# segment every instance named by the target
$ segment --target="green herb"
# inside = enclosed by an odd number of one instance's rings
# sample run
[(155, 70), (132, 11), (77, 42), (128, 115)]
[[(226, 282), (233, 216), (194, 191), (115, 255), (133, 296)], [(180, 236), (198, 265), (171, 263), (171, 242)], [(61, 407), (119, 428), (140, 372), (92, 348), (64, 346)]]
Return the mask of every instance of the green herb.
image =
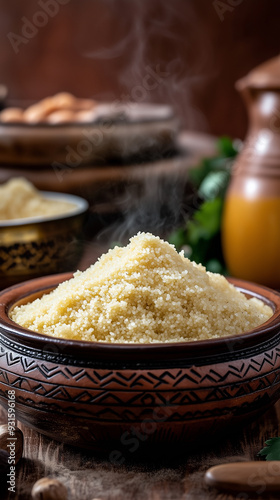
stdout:
[(218, 156), (211, 158), (207, 158), (203, 159), (198, 167), (191, 169), (190, 174), (190, 179), (197, 192), (200, 203), (199, 207), (187, 221), (184, 227), (179, 228), (169, 236), (170, 243), (173, 243), (178, 250), (184, 249), (186, 255), (191, 259), (206, 266), (207, 270), (225, 274), (226, 270), (221, 247), (221, 225), (224, 199), (230, 178), (232, 161), (238, 152), (237, 148), (231, 140), (227, 137), (222, 137), (217, 141)]
[(260, 456), (265, 456), (265, 459), (268, 461), (276, 460), (280, 460), (280, 437), (275, 437), (265, 441), (266, 447), (265, 447), (257, 454)]

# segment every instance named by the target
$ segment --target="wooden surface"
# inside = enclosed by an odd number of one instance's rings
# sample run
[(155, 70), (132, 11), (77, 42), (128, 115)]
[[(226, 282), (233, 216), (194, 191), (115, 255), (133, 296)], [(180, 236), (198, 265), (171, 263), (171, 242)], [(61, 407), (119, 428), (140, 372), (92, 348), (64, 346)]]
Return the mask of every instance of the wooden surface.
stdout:
[[(257, 421), (213, 446), (203, 447), (195, 453), (190, 453), (187, 448), (184, 454), (180, 457), (170, 459), (168, 455), (162, 457), (162, 461), (144, 461), (133, 464), (133, 456), (122, 465), (118, 466), (112, 464), (107, 457), (97, 459), (93, 454), (84, 452), (50, 440), (18, 423), (24, 434), (25, 440), (24, 456), (16, 468), (16, 493), (0, 494), (0, 498), (4, 500), (25, 500), (30, 499), (30, 491), (35, 481), (42, 477), (46, 476), (58, 478), (67, 486), (69, 493), (69, 500), (211, 500), (245, 500), (253, 498), (260, 499), (264, 496), (252, 496), (243, 492), (232, 494), (220, 493), (216, 490), (208, 488), (204, 483), (203, 478), (205, 471), (210, 467), (218, 464), (239, 461), (257, 460), (257, 453), (264, 445), (264, 441), (268, 438), (280, 434), (279, 424), (280, 410), (279, 403)], [(1, 408), (0, 415), (0, 423), (7, 423), (7, 416)], [(270, 500), (279, 499), (279, 493), (264, 497)]]

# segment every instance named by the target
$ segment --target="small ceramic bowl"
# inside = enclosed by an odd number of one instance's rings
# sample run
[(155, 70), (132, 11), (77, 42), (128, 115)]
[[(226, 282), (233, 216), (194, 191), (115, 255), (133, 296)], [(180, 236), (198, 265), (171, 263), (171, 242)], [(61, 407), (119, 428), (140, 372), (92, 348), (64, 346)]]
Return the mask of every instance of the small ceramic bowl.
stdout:
[(89, 205), (83, 198), (62, 193), (41, 192), (45, 198), (72, 203), (74, 209), (66, 213), (52, 216), (33, 217), (3, 221), (0, 221), (0, 285), (2, 289), (15, 283), (38, 276), (74, 270), (81, 256), (82, 248), (82, 242), (81, 237), (84, 217)]
[(134, 452), (148, 444), (154, 447), (158, 445), (188, 446), (205, 438), (220, 436), (223, 430), (229, 433), (242, 424), (256, 418), (280, 397), (280, 294), (263, 287), (238, 280), (229, 280), (247, 296), (259, 298), (272, 307), (274, 314), (267, 322), (250, 332), (230, 337), (197, 342), (143, 345), (137, 344), (108, 344), (73, 341), (53, 338), (32, 332), (17, 325), (10, 319), (9, 314), (14, 306), (34, 299), (49, 291), (73, 275), (63, 274), (33, 280), (4, 291), (0, 295), (0, 402), (7, 409), (10, 391), (14, 391), (16, 418), (36, 430), (54, 439), (94, 450), (106, 451), (110, 460), (121, 464), (127, 454), (132, 457)]

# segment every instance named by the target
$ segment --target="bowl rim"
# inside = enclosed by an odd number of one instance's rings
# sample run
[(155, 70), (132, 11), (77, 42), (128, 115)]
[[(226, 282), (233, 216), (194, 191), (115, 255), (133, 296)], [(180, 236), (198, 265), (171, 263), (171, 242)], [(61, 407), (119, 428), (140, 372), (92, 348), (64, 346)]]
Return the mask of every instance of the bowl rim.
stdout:
[(68, 212), (62, 213), (56, 215), (46, 216), (37, 216), (21, 218), (6, 220), (0, 220), (0, 228), (10, 228), (21, 227), (26, 225), (35, 224), (40, 224), (46, 222), (56, 221), (64, 219), (68, 219), (82, 214), (87, 211), (89, 207), (89, 203), (82, 197), (66, 193), (57, 192), (51, 191), (39, 191), (39, 193), (49, 200), (61, 201), (65, 201), (77, 206), (74, 209)]
[(84, 341), (56, 338), (34, 332), (18, 325), (9, 316), (9, 312), (16, 303), (23, 301), (28, 297), (32, 299), (55, 288), (58, 284), (72, 277), (74, 273), (63, 273), (37, 278), (23, 282), (3, 290), (0, 294), (0, 332), (10, 339), (32, 348), (48, 350), (52, 353), (57, 349), (64, 354), (90, 359), (94, 356), (100, 356), (102, 360), (110, 359), (114, 360), (131, 359), (153, 360), (155, 357), (164, 360), (187, 357), (191, 358), (223, 354), (228, 353), (235, 353), (259, 344), (263, 346), (268, 345), (275, 336), (280, 336), (280, 293), (262, 285), (234, 278), (228, 278), (229, 282), (242, 292), (260, 299), (275, 310), (273, 314), (266, 322), (251, 330), (240, 334), (219, 338), (186, 342), (154, 343), (149, 344), (131, 343), (127, 344)]
[[(99, 128), (108, 122), (113, 125), (122, 126), (134, 126), (151, 123), (159, 124), (176, 119), (173, 107), (171, 105), (158, 103), (145, 103), (130, 102), (126, 103), (120, 103), (121, 111), (130, 110), (134, 111), (138, 109), (141, 111), (146, 110), (145, 116), (134, 117), (134, 115), (130, 116), (129, 111), (125, 118), (113, 114), (115, 112), (102, 115), (91, 121), (83, 122), (74, 121), (72, 122), (51, 123), (45, 122), (32, 123), (24, 122), (0, 122), (0, 126), (8, 129), (18, 127), (24, 129), (34, 129), (36, 128), (50, 130), (54, 128), (57, 133), (57, 129), (69, 128), (90, 126), (94, 128)], [(98, 104), (102, 106), (115, 104), (110, 102), (99, 102)], [(162, 117), (161, 114), (160, 109), (162, 113)]]

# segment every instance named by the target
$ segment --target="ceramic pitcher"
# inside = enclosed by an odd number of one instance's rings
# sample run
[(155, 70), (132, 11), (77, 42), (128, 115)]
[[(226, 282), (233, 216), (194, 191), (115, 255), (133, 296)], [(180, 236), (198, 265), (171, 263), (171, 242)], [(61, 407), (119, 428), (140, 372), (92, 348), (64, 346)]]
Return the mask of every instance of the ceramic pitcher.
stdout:
[(241, 93), (247, 106), (250, 120), (248, 134), (242, 151), (238, 157), (233, 169), (232, 179), (226, 196), (222, 228), (222, 238), (224, 254), (229, 271), (232, 276), (260, 283), (275, 288), (280, 288), (280, 56), (272, 59), (256, 68), (245, 77), (237, 82), (236, 86)]

